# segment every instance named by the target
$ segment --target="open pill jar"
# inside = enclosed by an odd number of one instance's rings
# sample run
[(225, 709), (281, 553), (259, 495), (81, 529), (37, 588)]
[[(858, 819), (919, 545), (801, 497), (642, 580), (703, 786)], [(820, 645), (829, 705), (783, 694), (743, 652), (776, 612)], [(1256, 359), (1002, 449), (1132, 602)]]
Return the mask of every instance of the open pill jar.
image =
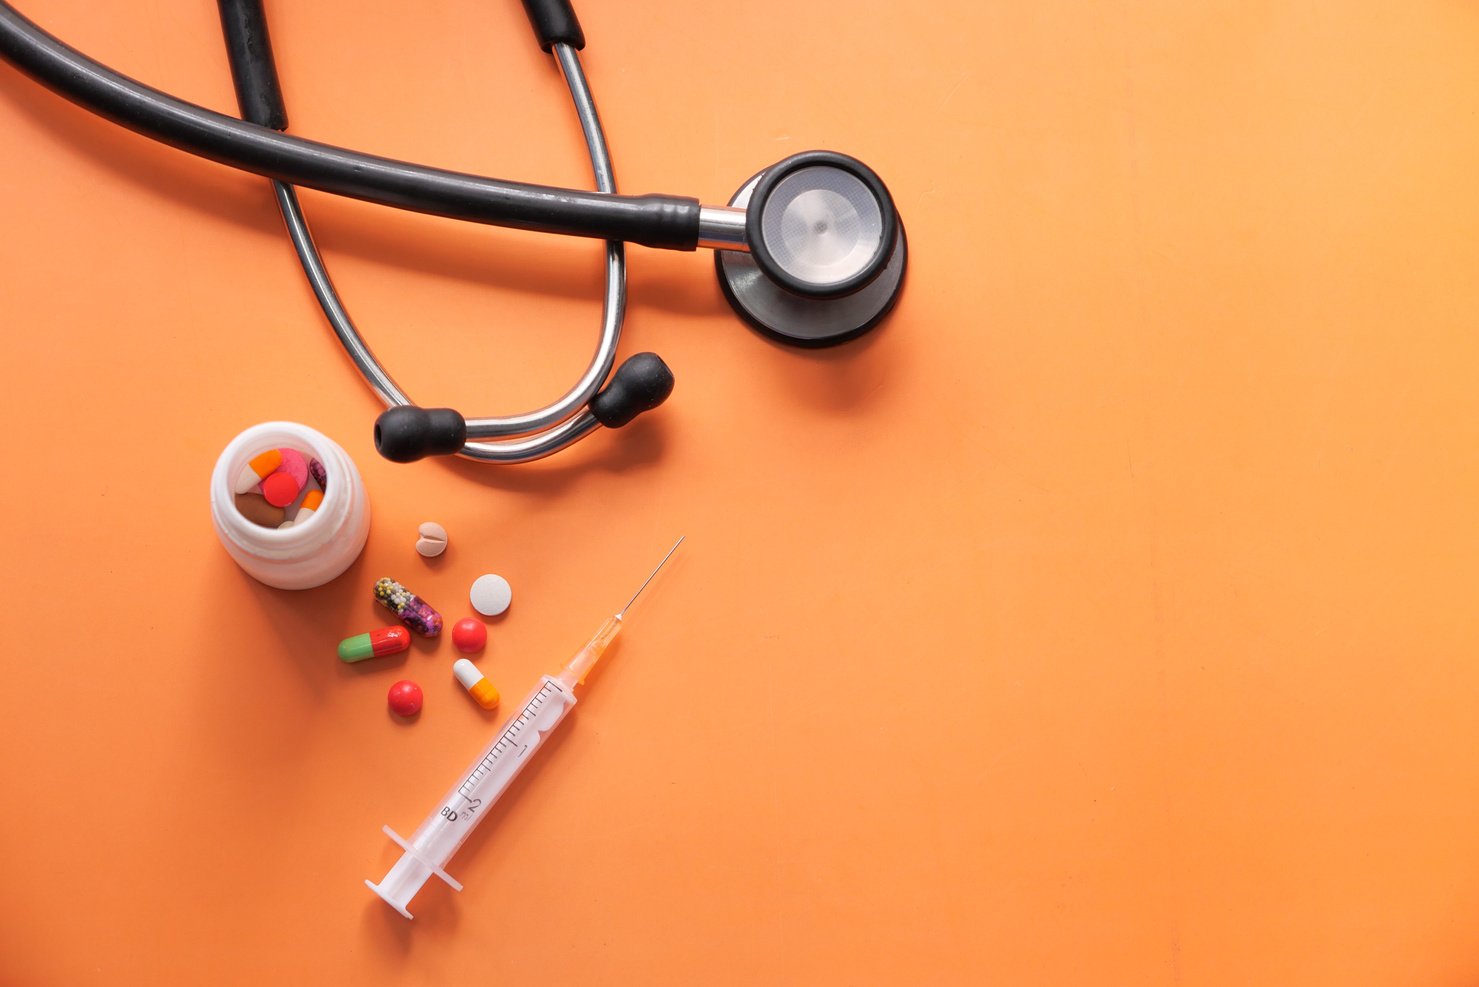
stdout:
[[(216, 532), (226, 550), (247, 573), (263, 583), (280, 589), (305, 589), (322, 585), (344, 572), (362, 552), (368, 536), (370, 509), (362, 478), (352, 461), (339, 445), (313, 428), (290, 422), (267, 422), (250, 427), (234, 438), (223, 451), (212, 473), (210, 495), (211, 513)], [(284, 528), (266, 527), (245, 517), (236, 506), (235, 483), (249, 462), (261, 453), (277, 448), (293, 449), (323, 464), (326, 477), (321, 503), (308, 519)]]

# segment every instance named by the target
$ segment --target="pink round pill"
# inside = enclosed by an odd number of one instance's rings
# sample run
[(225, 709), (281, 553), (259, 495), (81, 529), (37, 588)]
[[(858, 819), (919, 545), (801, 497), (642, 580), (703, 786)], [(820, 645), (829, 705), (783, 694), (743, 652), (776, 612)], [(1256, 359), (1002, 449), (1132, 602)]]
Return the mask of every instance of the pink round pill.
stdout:
[(277, 470), (283, 472), (291, 476), (300, 489), (306, 483), (309, 476), (309, 464), (307, 458), (299, 451), (289, 448), (280, 448), (281, 462)]
[(452, 630), (452, 637), (454, 645), (458, 651), (464, 654), (473, 654), (483, 650), (487, 640), (487, 629), (483, 623), (473, 618), (464, 618), (456, 623)]

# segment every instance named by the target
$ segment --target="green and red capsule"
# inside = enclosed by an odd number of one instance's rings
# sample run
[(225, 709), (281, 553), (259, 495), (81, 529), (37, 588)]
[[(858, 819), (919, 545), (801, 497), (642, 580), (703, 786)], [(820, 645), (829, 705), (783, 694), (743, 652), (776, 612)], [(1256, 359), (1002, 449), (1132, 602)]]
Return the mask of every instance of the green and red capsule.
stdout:
[(366, 633), (357, 635), (344, 639), (338, 646), (338, 657), (346, 663), (358, 662), (370, 658), (395, 654), (407, 650), (411, 642), (411, 634), (408, 628), (400, 626), (388, 626)]

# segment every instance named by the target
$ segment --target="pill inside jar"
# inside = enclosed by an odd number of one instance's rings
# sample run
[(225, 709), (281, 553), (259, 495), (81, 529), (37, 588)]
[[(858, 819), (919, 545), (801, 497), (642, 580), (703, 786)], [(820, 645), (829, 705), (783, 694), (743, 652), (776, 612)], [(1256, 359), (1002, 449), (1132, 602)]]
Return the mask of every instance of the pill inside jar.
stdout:
[[(368, 537), (371, 507), (365, 483), (353, 460), (332, 438), (306, 425), (289, 421), (271, 421), (250, 425), (229, 441), (218, 456), (210, 478), (211, 522), (226, 553), (252, 578), (277, 589), (298, 590), (319, 586), (342, 575), (361, 555)], [(301, 489), (286, 503), (272, 504), (258, 487), (287, 460), (288, 483), (296, 483), (292, 470), (296, 456), (304, 457), (307, 472)], [(260, 511), (254, 521), (243, 509)], [(282, 509), (282, 520), (278, 522), (276, 509)], [(272, 494), (282, 501), (283, 491)]]
[(307, 522), (321, 506), (328, 483), (328, 472), (322, 461), (300, 449), (286, 446), (261, 450), (250, 458), (234, 480), (234, 508), (246, 520), (265, 528), (288, 528)]

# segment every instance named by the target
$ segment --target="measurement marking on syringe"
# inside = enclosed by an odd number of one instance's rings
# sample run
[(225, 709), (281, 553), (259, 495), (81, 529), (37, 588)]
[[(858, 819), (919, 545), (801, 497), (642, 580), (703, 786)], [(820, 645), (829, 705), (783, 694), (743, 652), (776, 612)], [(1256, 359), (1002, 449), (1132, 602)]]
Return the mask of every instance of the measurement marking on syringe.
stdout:
[(565, 690), (555, 684), (547, 682), (530, 700), (516, 718), (508, 724), (504, 732), (482, 760), (475, 765), (456, 792), (465, 800), (471, 801), (471, 793), (484, 778), (492, 774), (496, 762), (511, 752), (516, 762), (528, 754), (534, 745), (528, 742), (516, 745), (513, 741), (524, 728), (536, 722), (536, 716), (554, 693), (565, 694)]

